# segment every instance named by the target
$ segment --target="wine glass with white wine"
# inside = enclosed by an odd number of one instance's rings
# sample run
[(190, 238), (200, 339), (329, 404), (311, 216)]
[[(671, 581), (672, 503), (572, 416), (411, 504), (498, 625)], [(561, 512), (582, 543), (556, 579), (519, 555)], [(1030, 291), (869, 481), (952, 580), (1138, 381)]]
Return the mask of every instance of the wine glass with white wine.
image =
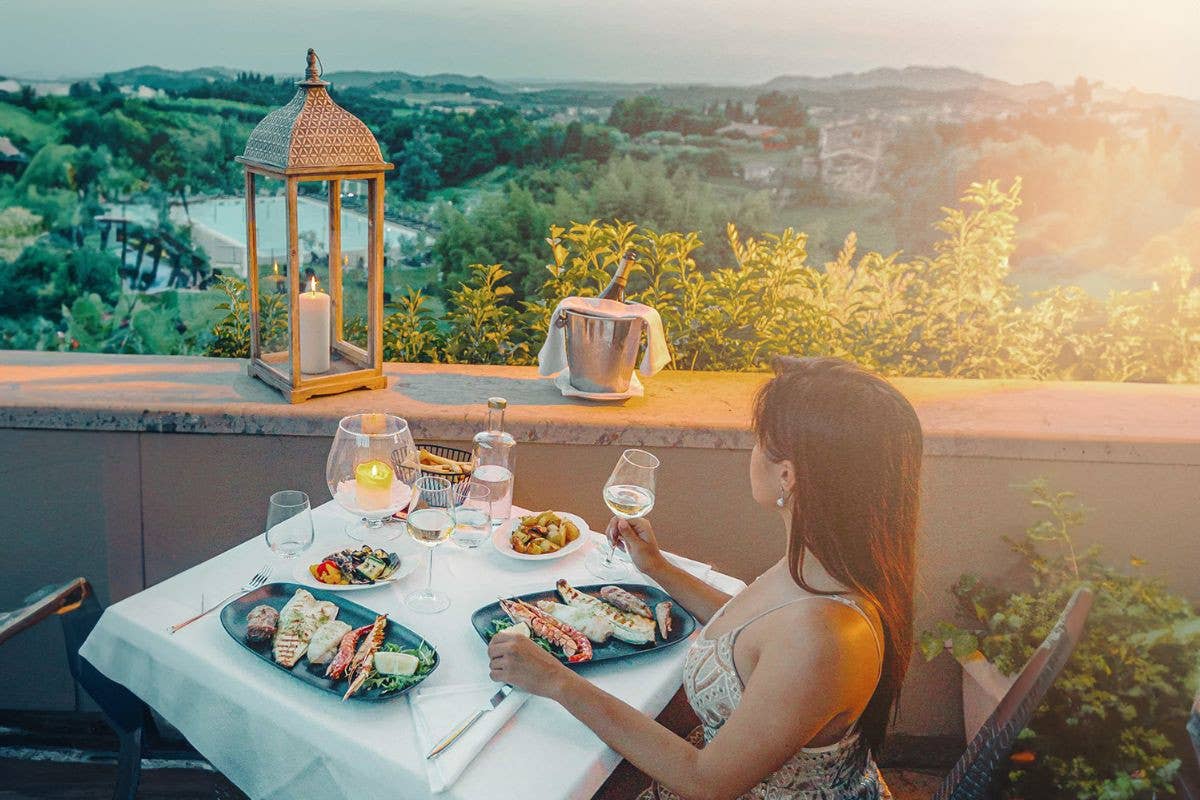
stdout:
[[(604, 501), (613, 514), (624, 519), (634, 519), (646, 516), (655, 504), (655, 473), (660, 464), (659, 459), (650, 453), (639, 449), (627, 449), (623, 453), (604, 486), (603, 493)], [(603, 580), (614, 581), (625, 578), (629, 573), (629, 567), (624, 563), (614, 560), (615, 546), (609, 541), (607, 548), (594, 550), (584, 562), (590, 573)]]
[(414, 481), (412, 489), (406, 523), (410, 535), (416, 542), (429, 548), (427, 586), (422, 590), (411, 593), (406, 597), (407, 606), (418, 613), (439, 613), (450, 605), (449, 597), (433, 589), (433, 553), (435, 548), (450, 538), (455, 525), (455, 506), (453, 485), (447, 479), (431, 476), (421, 476)]

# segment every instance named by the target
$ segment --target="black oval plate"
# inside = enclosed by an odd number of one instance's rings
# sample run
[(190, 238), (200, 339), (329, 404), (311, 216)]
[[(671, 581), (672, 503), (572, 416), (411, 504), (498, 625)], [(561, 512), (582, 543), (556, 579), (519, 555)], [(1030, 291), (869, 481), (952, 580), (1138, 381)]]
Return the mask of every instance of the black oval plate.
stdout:
[[(612, 638), (604, 644), (592, 643), (593, 656), (590, 661), (567, 665), (573, 667), (584, 664), (629, 658), (670, 647), (690, 637), (697, 625), (696, 619), (662, 590), (648, 585), (604, 583), (573, 587), (580, 591), (598, 597), (599, 590), (604, 586), (615, 585), (630, 592), (644, 601), (652, 610), (658, 602), (672, 601), (672, 629), (670, 637), (666, 640), (657, 635), (654, 644), (635, 645)], [(497, 619), (509, 619), (496, 602), (483, 607), (474, 612), (471, 619), (472, 626), (485, 642), (490, 639), (493, 621)], [(556, 591), (552, 590), (527, 594), (516, 598), (536, 605), (536, 601), (546, 599), (562, 602)], [(556, 653), (561, 661), (568, 663), (560, 653)]]
[[(279, 611), (299, 588), (309, 591), (317, 600), (334, 602), (339, 608), (338, 619), (355, 628), (374, 623), (378, 613), (346, 599), (343, 593), (325, 591), (292, 583), (271, 583), (263, 586), (226, 605), (220, 615), (223, 626), (232, 638), (256, 656), (278, 669), (288, 673), (302, 682), (340, 698), (349, 686), (345, 679), (333, 680), (324, 676), (328, 664), (311, 665), (303, 655), (295, 666), (289, 669), (275, 662), (271, 654), (270, 642), (257, 646), (246, 642), (247, 615), (257, 605), (268, 605)], [(415, 648), (422, 642), (435, 650), (435, 662), (429, 675), (440, 665), (440, 657), (432, 644), (411, 630), (389, 619), (386, 626), (384, 644), (393, 643), (405, 649)], [(385, 694), (379, 689), (362, 689), (349, 699), (373, 701), (387, 700), (402, 696), (410, 689), (423, 683), (423, 679), (402, 690)]]

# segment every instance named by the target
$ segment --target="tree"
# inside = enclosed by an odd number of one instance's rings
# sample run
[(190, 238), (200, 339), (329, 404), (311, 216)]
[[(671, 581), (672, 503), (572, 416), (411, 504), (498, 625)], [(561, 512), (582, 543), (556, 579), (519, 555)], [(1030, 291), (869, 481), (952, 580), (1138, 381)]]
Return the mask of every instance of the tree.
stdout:
[(633, 136), (637, 136), (650, 131), (662, 129), (668, 111), (661, 101), (651, 96), (642, 95), (633, 98), (617, 100), (612, 109), (607, 124)]
[(437, 170), (442, 161), (442, 155), (434, 144), (433, 137), (423, 128), (419, 128), (405, 144), (397, 159), (397, 177), (404, 197), (418, 200), (423, 199), (431, 192), (441, 186), (441, 178)]
[(797, 96), (787, 94), (777, 91), (772, 91), (757, 97), (755, 105), (755, 116), (760, 124), (785, 128), (803, 128), (807, 123), (807, 117), (805, 108)]

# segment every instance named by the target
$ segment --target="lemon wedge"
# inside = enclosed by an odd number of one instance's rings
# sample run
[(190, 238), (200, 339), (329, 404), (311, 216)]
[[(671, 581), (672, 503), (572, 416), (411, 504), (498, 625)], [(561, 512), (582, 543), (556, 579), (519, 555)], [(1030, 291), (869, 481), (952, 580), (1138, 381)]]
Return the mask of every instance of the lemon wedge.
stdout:
[(410, 676), (414, 674), (419, 664), (417, 657), (406, 653), (394, 652), (377, 652), (374, 657), (374, 667), (378, 673), (385, 675)]
[(496, 635), (505, 634), (513, 634), (528, 637), (532, 635), (527, 623), (521, 622), (499, 631)]

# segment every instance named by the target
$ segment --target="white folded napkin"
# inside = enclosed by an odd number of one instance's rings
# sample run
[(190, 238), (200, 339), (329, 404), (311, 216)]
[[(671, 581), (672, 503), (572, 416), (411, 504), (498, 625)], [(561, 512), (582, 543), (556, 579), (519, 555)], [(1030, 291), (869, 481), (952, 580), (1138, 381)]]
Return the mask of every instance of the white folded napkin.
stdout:
[(638, 317), (643, 319), (647, 345), (637, 371), (647, 377), (661, 370), (671, 360), (660, 315), (655, 309), (640, 303), (623, 303), (591, 297), (571, 297), (562, 299), (553, 312), (546, 340), (539, 353), (539, 375), (551, 376), (567, 368), (565, 332), (555, 322), (564, 310), (572, 310), (596, 316), (611, 317)]
[(489, 711), (456, 741), (433, 760), (424, 758), (438, 742), (475, 711), (489, 704), (490, 699), (503, 685), (488, 682), (414, 689), (408, 695), (421, 756), (425, 763), (431, 790), (435, 793), (442, 792), (456, 781), (482, 749), (497, 736), (501, 729), (528, 699), (528, 694), (516, 688), (497, 707)]

